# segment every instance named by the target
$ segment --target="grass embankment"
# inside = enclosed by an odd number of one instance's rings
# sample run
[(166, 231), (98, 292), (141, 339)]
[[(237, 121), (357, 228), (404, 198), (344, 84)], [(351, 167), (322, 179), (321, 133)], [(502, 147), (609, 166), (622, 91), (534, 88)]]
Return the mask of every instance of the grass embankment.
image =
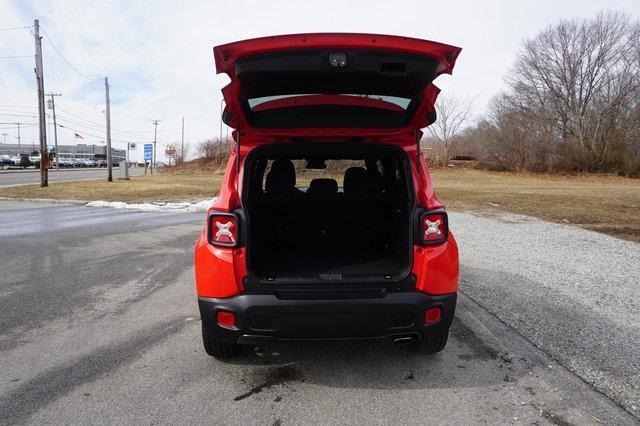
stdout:
[[(434, 186), (439, 198), (450, 210), (473, 211), (489, 214), (505, 211), (539, 217), (546, 220), (578, 226), (640, 243), (640, 180), (604, 175), (569, 176), (492, 172), (470, 169), (431, 169)], [(144, 201), (170, 201), (207, 199), (217, 194), (222, 176), (220, 171), (183, 170), (179, 172), (165, 171), (159, 174), (133, 177), (128, 181), (116, 180), (110, 184), (103, 180), (55, 183), (46, 188), (34, 185), (4, 188), (0, 189), (0, 197), (98, 200), (135, 202)]]

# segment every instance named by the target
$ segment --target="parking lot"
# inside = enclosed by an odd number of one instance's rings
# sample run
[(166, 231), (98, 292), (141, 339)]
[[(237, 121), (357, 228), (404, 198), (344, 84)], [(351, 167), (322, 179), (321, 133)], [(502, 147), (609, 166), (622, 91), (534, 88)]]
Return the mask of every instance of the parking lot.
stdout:
[[(0, 387), (0, 417), (2, 423), (257, 423), (426, 423), (439, 423), (634, 424), (638, 419), (631, 415), (638, 397), (637, 302), (613, 299), (619, 289), (633, 288), (628, 277), (637, 276), (637, 253), (629, 255), (627, 243), (611, 237), (522, 217), (482, 218), (466, 214), (452, 214), (452, 228), (461, 242), (462, 290), (450, 341), (442, 354), (421, 357), (401, 347), (371, 343), (282, 345), (251, 349), (234, 362), (224, 363), (208, 358), (201, 347), (199, 318), (193, 286), (192, 245), (202, 223), (202, 214), (125, 212), (104, 208), (0, 201), (0, 258), (4, 259), (0, 284), (0, 364), (4, 367)], [(547, 248), (572, 241), (577, 263), (570, 263), (563, 251), (550, 255)], [(593, 296), (581, 274), (612, 281)], [(596, 245), (609, 261), (598, 263), (587, 251)], [(572, 301), (560, 310), (554, 300)], [(591, 383), (589, 374), (599, 378), (598, 387)], [(597, 333), (606, 328), (607, 340)], [(523, 244), (508, 243), (519, 237)]]

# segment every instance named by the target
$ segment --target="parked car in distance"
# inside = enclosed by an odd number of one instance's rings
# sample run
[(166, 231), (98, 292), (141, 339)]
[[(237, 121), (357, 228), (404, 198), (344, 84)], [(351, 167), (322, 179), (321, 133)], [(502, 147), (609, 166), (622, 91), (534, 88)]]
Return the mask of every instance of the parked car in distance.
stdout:
[(39, 156), (29, 156), (29, 160), (31, 164), (32, 165), (36, 168), (39, 168), (40, 166), (41, 157)]
[[(204, 348), (208, 355), (223, 359), (233, 357), (242, 346), (278, 341), (371, 339), (410, 344), (420, 354), (438, 353), (445, 347), (456, 306), (459, 261), (457, 243), (448, 226), (447, 212), (437, 199), (419, 146), (423, 129), (435, 121), (435, 102), (439, 89), (431, 83), (442, 73), (451, 74), (461, 49), (436, 42), (386, 35), (327, 33), (279, 36), (247, 40), (213, 48), (217, 72), (227, 74), (231, 81), (224, 91), (225, 109), (221, 119), (232, 128), (236, 146), (231, 152), (219, 194), (208, 212), (205, 225), (194, 247), (195, 276)], [(304, 170), (305, 180), (295, 176)]]
[(72, 163), (70, 162), (68, 158), (63, 157), (59, 157), (57, 160), (58, 164), (58, 167), (65, 168), (67, 168), (72, 167)]
[(65, 160), (67, 160), (70, 166), (70, 167), (74, 168), (76, 167), (80, 167), (80, 165), (76, 158), (70, 157), (69, 157)]
[(15, 165), (15, 162), (13, 158), (8, 155), (3, 155), (0, 155), (0, 165), (5, 166), (11, 166)]

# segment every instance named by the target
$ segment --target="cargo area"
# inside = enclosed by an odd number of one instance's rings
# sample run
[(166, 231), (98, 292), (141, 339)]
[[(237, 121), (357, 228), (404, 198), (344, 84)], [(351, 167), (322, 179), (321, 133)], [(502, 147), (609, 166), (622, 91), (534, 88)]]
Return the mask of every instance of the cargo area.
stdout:
[(288, 282), (387, 282), (403, 279), (411, 268), (411, 216), (413, 201), (406, 155), (401, 149), (376, 145), (310, 144), (306, 146), (272, 146), (256, 149), (247, 160), (245, 175), (246, 183), (244, 197), (248, 226), (248, 266), (252, 276), (260, 281), (277, 283)]

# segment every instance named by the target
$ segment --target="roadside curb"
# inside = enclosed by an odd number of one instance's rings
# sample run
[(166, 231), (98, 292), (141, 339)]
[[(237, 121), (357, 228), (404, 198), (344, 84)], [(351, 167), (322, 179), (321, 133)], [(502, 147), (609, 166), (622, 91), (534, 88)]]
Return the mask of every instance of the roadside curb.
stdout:
[[(91, 168), (89, 167), (85, 168), (82, 167), (78, 168), (73, 168), (51, 169), (48, 170), (49, 173), (55, 173), (63, 171), (82, 171), (103, 170), (106, 172), (107, 168)], [(41, 169), (0, 169), (0, 174), (6, 174), (27, 173), (38, 173)]]
[(0, 201), (19, 201), (38, 202), (47, 203), (62, 204), (85, 205), (90, 201), (82, 200), (65, 200), (57, 199), (35, 198), (20, 198), (4, 197), (0, 197)]

